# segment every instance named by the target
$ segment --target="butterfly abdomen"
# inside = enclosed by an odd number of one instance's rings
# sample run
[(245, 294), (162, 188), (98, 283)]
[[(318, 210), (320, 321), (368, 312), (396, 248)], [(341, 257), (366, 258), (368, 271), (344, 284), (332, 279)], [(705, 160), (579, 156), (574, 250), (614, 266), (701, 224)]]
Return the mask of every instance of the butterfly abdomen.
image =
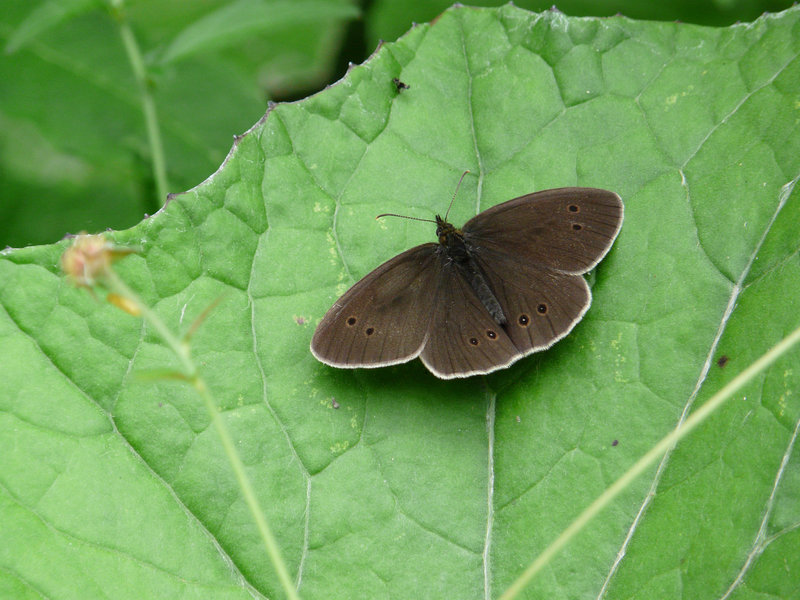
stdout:
[(498, 300), (486, 280), (480, 268), (471, 257), (464, 272), (464, 274), (476, 295), (498, 325), (507, 325), (507, 319)]

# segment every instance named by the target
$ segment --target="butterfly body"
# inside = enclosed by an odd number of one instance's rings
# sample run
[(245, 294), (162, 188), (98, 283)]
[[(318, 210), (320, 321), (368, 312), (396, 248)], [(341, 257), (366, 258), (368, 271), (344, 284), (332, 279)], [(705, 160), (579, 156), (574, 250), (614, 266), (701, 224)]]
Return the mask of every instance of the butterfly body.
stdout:
[(562, 188), (539, 192), (513, 199), (481, 212), (458, 229), (437, 214), (435, 223), (438, 242), (420, 245), (402, 253), (383, 264), (359, 281), (333, 305), (320, 323), (312, 339), (311, 351), (321, 362), (338, 367), (376, 367), (405, 362), (419, 356), (428, 369), (441, 379), (488, 373), (507, 366), (526, 355), (546, 348), (566, 335), (582, 317), (591, 303), (591, 291), (582, 276), (599, 262), (611, 246), (622, 224), (623, 205), (616, 193), (590, 188)]
[(465, 239), (463, 232), (444, 220), (440, 215), (436, 215), (437, 228), (436, 232), (439, 243), (438, 254), (446, 258), (446, 264), (441, 268), (448, 268), (448, 263), (453, 265), (468, 282), (476, 295), (495, 321), (500, 325), (506, 324), (507, 320), (501, 306), (488, 283), (480, 267), (475, 260), (470, 245)]

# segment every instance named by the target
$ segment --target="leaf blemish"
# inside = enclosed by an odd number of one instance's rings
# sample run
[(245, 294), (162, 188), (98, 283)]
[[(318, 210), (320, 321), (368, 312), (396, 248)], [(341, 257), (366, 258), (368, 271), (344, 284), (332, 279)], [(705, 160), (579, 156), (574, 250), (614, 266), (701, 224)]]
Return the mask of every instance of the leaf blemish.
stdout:
[(330, 447), (330, 451), (335, 454), (339, 454), (345, 451), (349, 448), (349, 441), (345, 441), (341, 442), (338, 442), (331, 446)]

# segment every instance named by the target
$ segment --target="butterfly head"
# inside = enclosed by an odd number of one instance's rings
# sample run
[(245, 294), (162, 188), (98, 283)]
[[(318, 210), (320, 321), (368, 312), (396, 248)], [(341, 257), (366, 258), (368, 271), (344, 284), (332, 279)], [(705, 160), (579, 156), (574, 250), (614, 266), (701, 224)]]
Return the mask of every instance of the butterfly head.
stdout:
[(436, 215), (435, 220), (437, 226), (436, 233), (439, 243), (448, 247), (452, 246), (456, 238), (460, 240), (463, 236), (462, 232), (439, 215)]

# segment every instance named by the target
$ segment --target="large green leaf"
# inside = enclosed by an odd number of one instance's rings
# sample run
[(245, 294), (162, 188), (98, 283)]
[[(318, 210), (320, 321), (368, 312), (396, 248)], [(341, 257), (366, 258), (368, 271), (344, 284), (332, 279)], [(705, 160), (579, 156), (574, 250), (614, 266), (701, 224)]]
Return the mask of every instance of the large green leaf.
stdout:
[[(223, 291), (223, 300), (193, 338), (193, 349), (231, 430), (301, 594), (308, 598), (495, 598), (588, 503), (697, 405), (800, 322), (799, 200), (794, 185), (800, 173), (800, 9), (725, 29), (531, 13), (508, 6), (498, 9), (456, 8), (380, 50), (336, 85), (302, 102), (276, 106), (238, 142), (219, 172), (116, 240), (142, 247), (142, 253), (119, 262), (119, 272), (175, 330), (183, 330)], [(0, 524), (0, 591), (11, 597), (283, 597), (202, 403), (184, 383), (142, 381), (135, 373), (177, 364), (148, 326), (66, 284), (57, 271), (60, 245), (6, 252), (0, 262), (0, 380)], [(584, 184), (618, 191), (626, 204), (626, 222), (612, 251), (592, 276), (594, 304), (575, 332), (554, 347), (492, 376), (445, 382), (434, 379), (419, 363), (368, 371), (339, 371), (317, 363), (307, 349), (314, 327), (336, 296), (383, 260), (434, 235), (426, 223), (373, 218), (388, 210), (426, 218), (445, 208), (463, 169), (471, 169), (450, 215), (455, 223), (515, 195), (550, 187)], [(705, 598), (791, 598), (800, 584), (800, 452), (794, 445), (800, 420), (800, 375), (796, 352), (773, 367), (653, 468), (556, 559), (524, 592), (531, 598)], [(392, 77), (411, 85), (398, 95)]]

